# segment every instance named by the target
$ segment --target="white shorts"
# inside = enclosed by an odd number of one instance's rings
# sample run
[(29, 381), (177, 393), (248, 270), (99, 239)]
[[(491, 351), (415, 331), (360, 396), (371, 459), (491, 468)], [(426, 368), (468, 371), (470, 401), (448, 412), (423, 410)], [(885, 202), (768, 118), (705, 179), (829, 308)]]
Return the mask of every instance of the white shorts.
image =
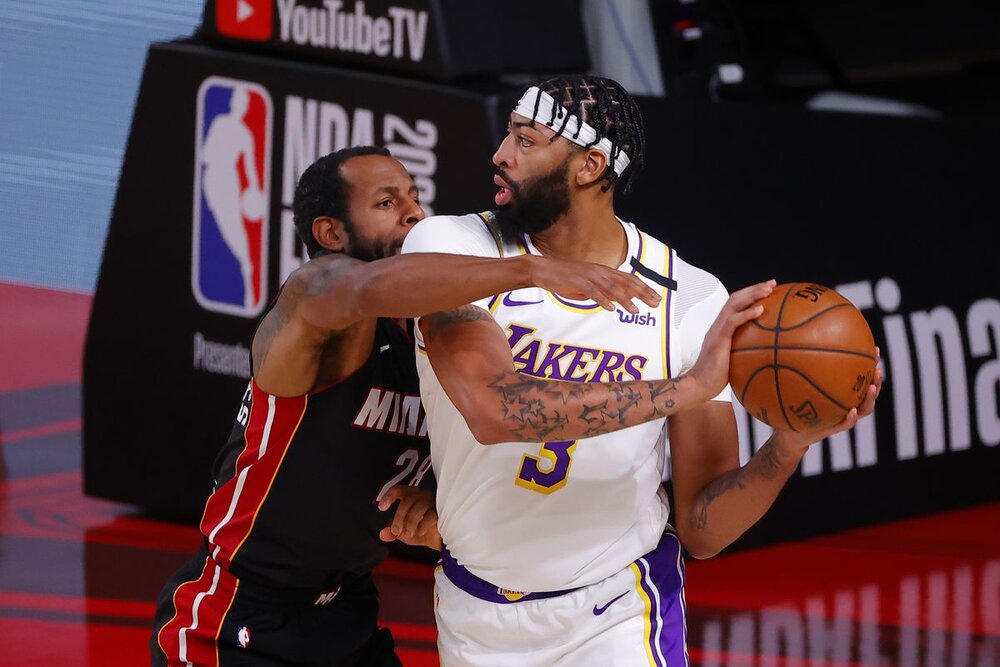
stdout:
[(521, 594), (492, 586), (450, 561), (447, 575), (442, 567), (436, 568), (435, 607), (439, 636), (438, 643), (442, 667), (474, 666), (479, 667), (605, 667), (624, 666), (685, 667), (689, 664), (686, 647), (686, 608), (684, 596), (684, 569), (679, 540), (671, 533), (665, 533), (656, 549), (617, 573), (597, 583), (550, 597), (536, 597), (534, 593), (510, 602)]

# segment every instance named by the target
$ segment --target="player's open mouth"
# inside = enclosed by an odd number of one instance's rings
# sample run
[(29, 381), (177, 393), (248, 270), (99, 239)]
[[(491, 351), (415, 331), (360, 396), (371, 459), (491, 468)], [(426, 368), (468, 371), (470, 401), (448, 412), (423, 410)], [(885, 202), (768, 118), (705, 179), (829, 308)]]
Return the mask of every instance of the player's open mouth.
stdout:
[(497, 175), (494, 177), (494, 181), (499, 189), (495, 196), (495, 202), (497, 206), (504, 206), (510, 203), (512, 197), (512, 193), (510, 189), (506, 184), (501, 177)]

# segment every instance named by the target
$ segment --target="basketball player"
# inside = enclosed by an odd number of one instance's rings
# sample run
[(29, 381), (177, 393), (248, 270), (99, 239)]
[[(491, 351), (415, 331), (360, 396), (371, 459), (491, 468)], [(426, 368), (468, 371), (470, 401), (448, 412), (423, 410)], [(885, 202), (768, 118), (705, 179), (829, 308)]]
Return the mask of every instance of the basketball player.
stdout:
[[(302, 174), (293, 199), (295, 225), (311, 259), (291, 275), (257, 328), (252, 345), (252, 374), (230, 440), (214, 464), (215, 490), (207, 501), (199, 527), (206, 538), (200, 552), (170, 580), (161, 593), (151, 645), (153, 665), (399, 665), (389, 632), (377, 628), (378, 600), (370, 572), (387, 554), (386, 542), (397, 538), (409, 544), (439, 548), (432, 492), (419, 489), (431, 478), (426, 426), (420, 405), (412, 339), (396, 319), (456, 307), (495, 292), (533, 285), (596, 297), (609, 309), (616, 303), (637, 312), (633, 296), (658, 304), (658, 295), (635, 277), (597, 265), (525, 258), (504, 260), (438, 255), (395, 257), (412, 226), (424, 217), (412, 177), (385, 149), (359, 146), (322, 157)], [(384, 511), (399, 501), (391, 523)]]
[[(430, 217), (419, 223), (404, 244), (403, 252), (450, 252), (485, 257), (553, 257), (594, 262), (634, 273), (664, 297), (657, 307), (643, 307), (640, 313), (606, 312), (593, 303), (539, 287), (522, 288), (419, 319), (416, 335), (422, 398), (427, 411), (443, 551), (436, 577), (436, 612), (442, 665), (533, 666), (687, 665), (682, 546), (694, 557), (707, 558), (729, 545), (765, 513), (811, 442), (852, 426), (872, 409), (882, 378), (869, 387), (863, 404), (834, 429), (815, 433), (778, 432), (741, 468), (736, 423), (727, 382), (729, 351), (733, 329), (762, 312), (753, 302), (772, 292), (773, 280), (728, 294), (718, 278), (682, 260), (672, 248), (615, 215), (613, 197), (617, 186), (627, 190), (641, 168), (645, 143), (639, 110), (626, 91), (613, 80), (573, 75), (528, 88), (510, 115), (508, 133), (495, 154), (498, 211), (483, 214)], [(667, 443), (672, 463), (675, 523), (668, 526), (668, 501), (661, 484)]]

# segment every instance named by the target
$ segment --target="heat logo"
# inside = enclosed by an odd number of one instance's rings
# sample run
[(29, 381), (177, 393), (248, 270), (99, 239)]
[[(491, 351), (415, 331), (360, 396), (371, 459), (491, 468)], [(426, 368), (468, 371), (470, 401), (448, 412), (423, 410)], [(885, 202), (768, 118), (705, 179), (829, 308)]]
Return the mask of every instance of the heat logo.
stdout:
[(254, 41), (265, 41), (271, 38), (273, 30), (273, 0), (217, 0), (215, 9), (216, 25), (219, 32), (225, 36)]
[(256, 83), (209, 76), (198, 89), (193, 220), (192, 287), (198, 303), (208, 310), (252, 318), (261, 311), (267, 296), (267, 267), (270, 196), (272, 102), (266, 90)]

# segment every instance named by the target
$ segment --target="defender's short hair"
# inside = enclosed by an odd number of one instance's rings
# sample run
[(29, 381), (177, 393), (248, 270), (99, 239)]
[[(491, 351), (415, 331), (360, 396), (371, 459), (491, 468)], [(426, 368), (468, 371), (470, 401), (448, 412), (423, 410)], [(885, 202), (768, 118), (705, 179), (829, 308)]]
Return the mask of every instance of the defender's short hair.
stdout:
[(347, 212), (350, 193), (349, 188), (340, 171), (340, 167), (348, 160), (354, 157), (373, 155), (391, 157), (390, 152), (385, 147), (369, 146), (355, 146), (333, 152), (318, 159), (305, 170), (299, 179), (294, 195), (292, 204), (294, 224), (298, 235), (305, 245), (310, 259), (330, 252), (321, 246), (314, 237), (312, 230), (313, 222), (317, 217), (326, 216), (342, 220), (349, 224)]

